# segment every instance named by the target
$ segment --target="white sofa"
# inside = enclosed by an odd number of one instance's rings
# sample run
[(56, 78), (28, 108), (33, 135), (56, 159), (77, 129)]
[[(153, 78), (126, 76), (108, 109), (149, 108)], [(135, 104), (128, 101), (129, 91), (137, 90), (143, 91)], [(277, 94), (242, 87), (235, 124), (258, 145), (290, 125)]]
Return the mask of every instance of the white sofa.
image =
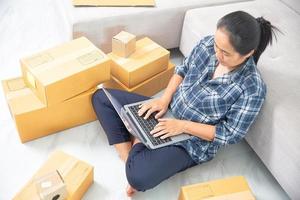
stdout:
[(182, 26), (185, 13), (188, 9), (218, 5), (244, 1), (250, 1), (248, 0), (184, 0), (156, 0), (156, 7), (73, 7), (70, 0), (61, 0), (60, 4), (66, 15), (67, 22), (71, 27), (72, 38), (77, 38), (81, 36), (85, 36), (89, 39), (106, 53), (111, 52), (111, 38), (122, 30), (130, 32), (136, 35), (140, 38), (146, 35), (167, 49), (179, 46)]
[(228, 5), (216, 6), (208, 8), (202, 8), (189, 10), (186, 14), (184, 22), (180, 46), (180, 49), (185, 56), (189, 54), (196, 42), (205, 35), (214, 34), (216, 23), (219, 18), (230, 12), (238, 10), (243, 10), (252, 14), (257, 17), (262, 16), (269, 20), (283, 32), (283, 34), (278, 34), (278, 42), (274, 41), (273, 47), (268, 47), (259, 60), (258, 66), (267, 85), (267, 97), (261, 113), (246, 138), (247, 141), (291, 198), (296, 199), (300, 199), (300, 136), (299, 132), (300, 112), (300, 70), (299, 66), (300, 44), (300, 1), (294, 0), (259, 0), (252, 2), (246, 2)]

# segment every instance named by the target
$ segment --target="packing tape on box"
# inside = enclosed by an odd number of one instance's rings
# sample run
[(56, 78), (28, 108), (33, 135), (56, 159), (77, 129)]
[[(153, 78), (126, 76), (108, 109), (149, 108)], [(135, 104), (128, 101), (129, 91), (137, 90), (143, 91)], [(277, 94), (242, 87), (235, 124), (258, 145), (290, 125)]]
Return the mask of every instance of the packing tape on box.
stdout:
[[(96, 50), (94, 46), (89, 46), (89, 47), (81, 49), (64, 56), (57, 59), (55, 59), (51, 62), (44, 62), (39, 65), (34, 66), (34, 70), (35, 74), (39, 73), (43, 73), (45, 71), (50, 69), (48, 68), (53, 68), (53, 66), (59, 66), (69, 60), (76, 59), (76, 57), (78, 61), (81, 65), (85, 65), (86, 63), (86, 60), (91, 60), (94, 62), (88, 62), (87, 64), (90, 64), (99, 60), (101, 60), (105, 57), (104, 56), (101, 51)], [(99, 53), (97, 55), (95, 52), (95, 51)], [(28, 62), (30, 63), (30, 59)], [(33, 58), (31, 59), (36, 59), (34, 58)], [(79, 61), (78, 59), (79, 57)]]
[(57, 169), (60, 174), (63, 178), (66, 177), (69, 172), (77, 165), (78, 161), (77, 159), (73, 158), (69, 158), (61, 167)]
[(255, 199), (250, 191), (242, 191), (244, 192), (239, 192), (230, 194), (222, 195), (223, 196), (218, 196), (207, 198), (204, 199), (207, 200), (255, 200)]
[(24, 88), (22, 89), (17, 91), (13, 91), (7, 94), (6, 95), (7, 101), (8, 101), (15, 98), (28, 95), (32, 95), (32, 92), (30, 88)]
[(144, 56), (144, 54), (154, 50), (155, 49), (161, 47), (158, 44), (154, 43), (151, 44), (146, 46), (145, 46), (137, 51), (134, 52), (129, 58), (125, 58), (121, 57), (118, 56), (115, 60), (119, 65), (123, 65), (128, 62), (133, 61), (131, 60), (136, 59), (142, 56)]
[(69, 186), (71, 184), (76, 184), (80, 182), (82, 178), (82, 176), (75, 176), (69, 177), (69, 173), (73, 170), (76, 172), (80, 172), (81, 175), (87, 175), (89, 170), (90, 170), (90, 167), (85, 164), (81, 163), (83, 162), (74, 158), (69, 158), (61, 167), (57, 169), (61, 175), (64, 180), (68, 177), (72, 179), (72, 182), (68, 182)]
[(26, 88), (26, 86), (23, 80), (24, 79), (17, 78), (16, 79), (12, 79), (8, 81), (6, 81), (6, 87), (10, 93), (11, 92), (21, 90), (21, 89)]
[(47, 53), (43, 53), (36, 55), (27, 60), (28, 64), (32, 67), (35, 67), (51, 61), (55, 59), (49, 54)]

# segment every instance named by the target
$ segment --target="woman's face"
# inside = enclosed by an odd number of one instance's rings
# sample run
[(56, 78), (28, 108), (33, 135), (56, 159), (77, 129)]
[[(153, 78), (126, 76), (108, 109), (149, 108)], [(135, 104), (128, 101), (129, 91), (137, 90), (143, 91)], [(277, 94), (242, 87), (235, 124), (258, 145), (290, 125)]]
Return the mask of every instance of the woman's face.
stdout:
[(248, 57), (252, 55), (254, 51), (252, 50), (249, 54), (245, 55), (242, 55), (237, 52), (231, 44), (229, 40), (228, 32), (224, 28), (220, 28), (216, 30), (215, 37), (215, 42), (214, 47), (216, 54), (217, 59), (220, 64), (229, 68), (233, 69), (237, 66), (244, 62)]

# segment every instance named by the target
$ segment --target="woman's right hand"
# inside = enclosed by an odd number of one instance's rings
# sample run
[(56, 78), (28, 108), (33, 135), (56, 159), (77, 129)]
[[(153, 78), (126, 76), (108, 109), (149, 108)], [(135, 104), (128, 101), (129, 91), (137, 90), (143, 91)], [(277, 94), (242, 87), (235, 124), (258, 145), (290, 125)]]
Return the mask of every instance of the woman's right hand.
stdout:
[(144, 119), (146, 119), (154, 112), (158, 112), (155, 116), (156, 120), (157, 119), (164, 115), (166, 112), (168, 108), (168, 106), (170, 102), (171, 101), (164, 98), (160, 97), (162, 98), (154, 99), (151, 101), (149, 101), (141, 105), (140, 104), (140, 108), (138, 112), (139, 116), (141, 116), (144, 114), (145, 114)]

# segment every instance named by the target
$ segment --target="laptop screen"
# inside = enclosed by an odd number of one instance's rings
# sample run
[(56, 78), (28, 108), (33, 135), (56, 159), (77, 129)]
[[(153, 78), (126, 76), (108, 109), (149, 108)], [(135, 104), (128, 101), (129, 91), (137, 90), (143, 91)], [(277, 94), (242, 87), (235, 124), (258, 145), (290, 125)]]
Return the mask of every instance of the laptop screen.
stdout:
[(109, 91), (104, 88), (102, 88), (104, 92), (112, 104), (114, 108), (117, 112), (120, 117), (122, 118), (121, 114), (121, 110), (123, 106), (119, 103), (119, 101), (110, 94)]

